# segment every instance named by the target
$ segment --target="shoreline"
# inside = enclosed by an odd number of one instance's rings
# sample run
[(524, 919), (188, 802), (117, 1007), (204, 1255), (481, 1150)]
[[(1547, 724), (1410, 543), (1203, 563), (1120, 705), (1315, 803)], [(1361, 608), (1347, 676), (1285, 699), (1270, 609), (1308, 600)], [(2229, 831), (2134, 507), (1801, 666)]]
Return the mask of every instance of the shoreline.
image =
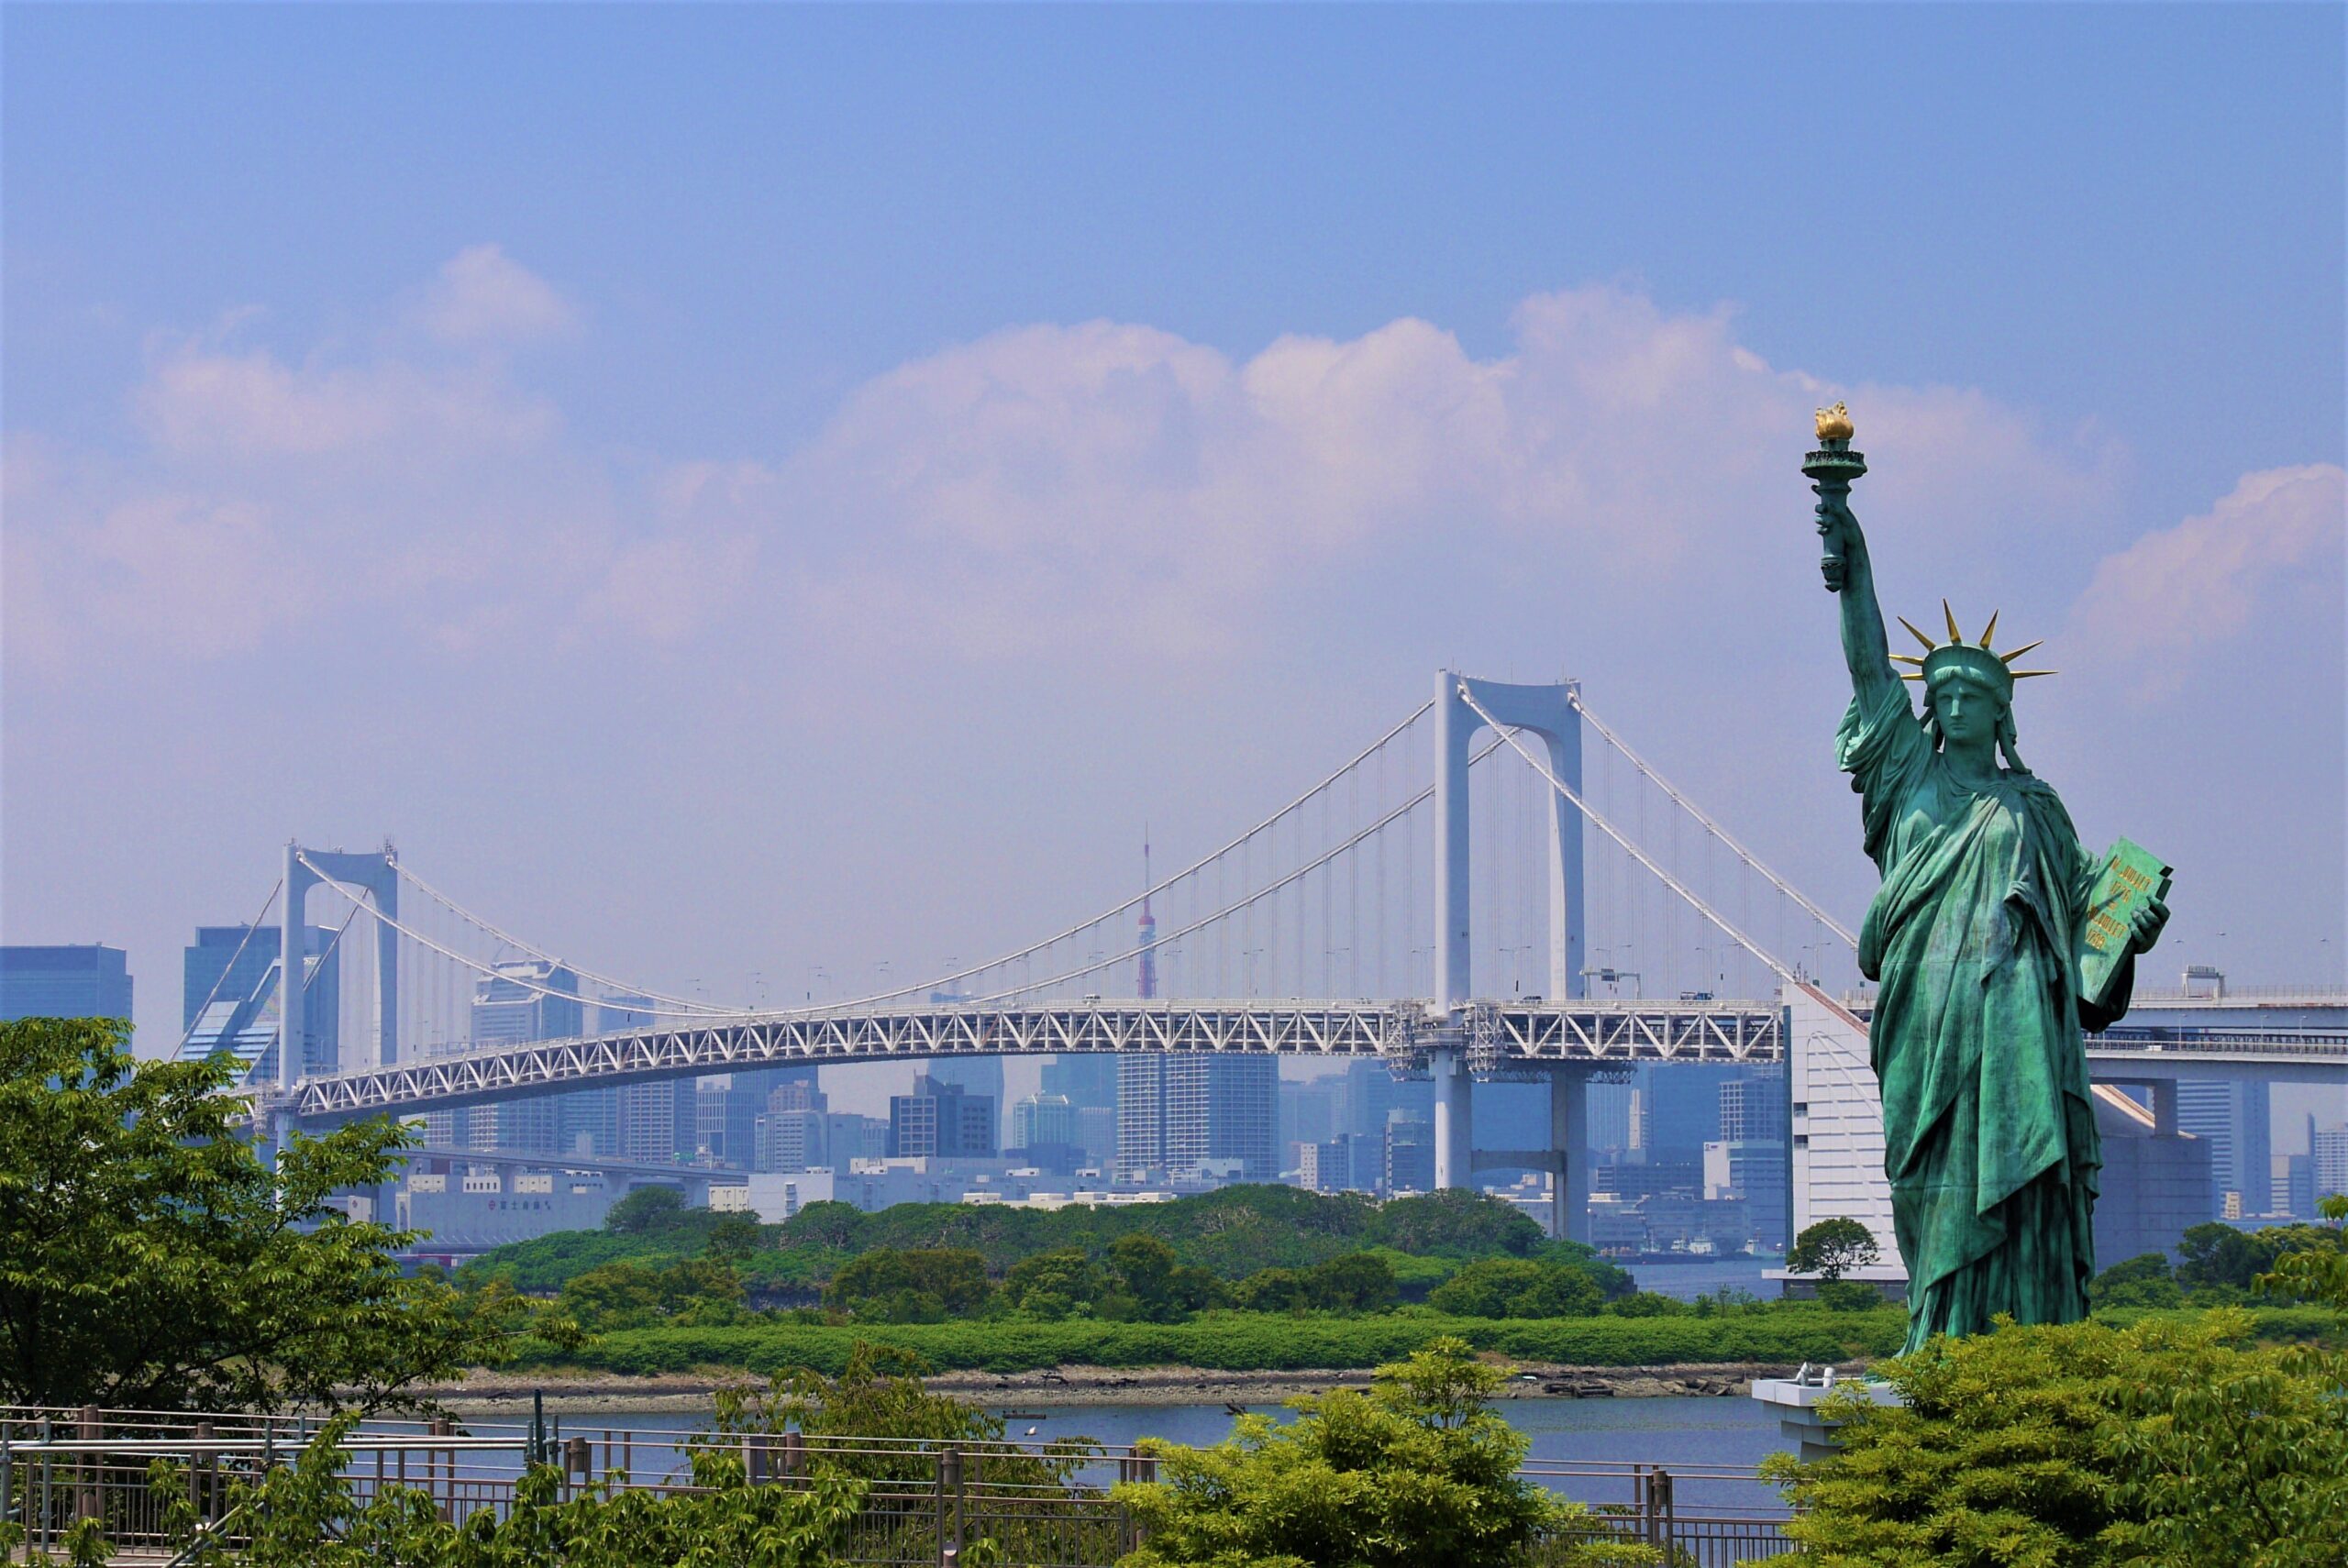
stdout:
[[(1249, 1372), (1173, 1366), (1126, 1368), (1072, 1365), (1006, 1375), (965, 1370), (925, 1376), (924, 1386), (992, 1408), (1011, 1404), (1056, 1408), (1108, 1405), (1271, 1405), (1301, 1395), (1369, 1386), (1369, 1368)], [(571, 1416), (634, 1412), (706, 1414), (717, 1389), (761, 1383), (746, 1374), (635, 1377), (611, 1374), (559, 1374), (540, 1378), (484, 1373), (463, 1383), (424, 1389), (454, 1415), (474, 1418), (527, 1419), (534, 1396), (543, 1395), (548, 1414)], [(1755, 1378), (1789, 1376), (1794, 1367), (1778, 1363), (1712, 1363), (1600, 1367), (1525, 1362), (1510, 1364), (1510, 1377), (1494, 1395), (1497, 1399), (1747, 1396)]]

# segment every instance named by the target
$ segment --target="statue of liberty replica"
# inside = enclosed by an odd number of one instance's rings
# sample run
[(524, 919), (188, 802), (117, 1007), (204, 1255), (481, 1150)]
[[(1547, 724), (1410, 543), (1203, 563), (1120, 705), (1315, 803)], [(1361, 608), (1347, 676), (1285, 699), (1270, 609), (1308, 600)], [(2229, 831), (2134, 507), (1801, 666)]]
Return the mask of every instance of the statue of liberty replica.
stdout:
[[(1880, 987), (1870, 1027), (1872, 1066), (1879, 1081), (1897, 1243), (1908, 1272), (1909, 1353), (1936, 1335), (1984, 1333), (2000, 1313), (2021, 1324), (2074, 1322), (2087, 1315), (2100, 1154), (2082, 1039), (2126, 1012), (2136, 955), (2154, 945), (2165, 922), (2168, 868), (2125, 839), (2100, 858), (2087, 852), (2055, 790), (2030, 772), (2017, 750), (2016, 682), (2053, 671), (2011, 668), (2031, 646), (1994, 650), (1997, 616), (1969, 643), (1944, 600), (1944, 643), (1900, 620), (1922, 651), (1891, 653), (1864, 535), (1848, 503), (1849, 482), (1866, 471), (1842, 404), (1818, 417), (1820, 446), (1803, 468), (1815, 483), (1825, 586), (1840, 599), (1841, 636), (1854, 693), (1837, 736), (1838, 760), (1862, 801), (1865, 848), (1882, 876), (1859, 936), (1858, 967)], [(1921, 687), (1918, 712), (1902, 680)]]

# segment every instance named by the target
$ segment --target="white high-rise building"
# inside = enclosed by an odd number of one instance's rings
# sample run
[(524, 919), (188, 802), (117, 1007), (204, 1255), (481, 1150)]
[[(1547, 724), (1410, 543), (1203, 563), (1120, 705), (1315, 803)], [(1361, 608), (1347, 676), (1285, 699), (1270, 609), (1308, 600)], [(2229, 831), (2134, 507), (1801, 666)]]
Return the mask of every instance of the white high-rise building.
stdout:
[(1278, 1179), (1278, 1062), (1268, 1055), (1184, 1053), (1120, 1057), (1116, 1179), (1124, 1183), (1160, 1176), (1180, 1180), (1228, 1173), (1248, 1182)]

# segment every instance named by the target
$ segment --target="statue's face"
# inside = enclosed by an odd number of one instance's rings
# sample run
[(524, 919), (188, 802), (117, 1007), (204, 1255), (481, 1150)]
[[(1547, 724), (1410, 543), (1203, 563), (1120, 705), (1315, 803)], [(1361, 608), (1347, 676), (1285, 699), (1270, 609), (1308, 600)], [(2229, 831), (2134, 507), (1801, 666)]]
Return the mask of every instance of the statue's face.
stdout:
[(1960, 678), (1943, 680), (1933, 690), (1932, 700), (1938, 723), (1944, 740), (1960, 745), (1978, 743), (1993, 739), (2004, 712), (2003, 704), (1990, 692), (1974, 681)]

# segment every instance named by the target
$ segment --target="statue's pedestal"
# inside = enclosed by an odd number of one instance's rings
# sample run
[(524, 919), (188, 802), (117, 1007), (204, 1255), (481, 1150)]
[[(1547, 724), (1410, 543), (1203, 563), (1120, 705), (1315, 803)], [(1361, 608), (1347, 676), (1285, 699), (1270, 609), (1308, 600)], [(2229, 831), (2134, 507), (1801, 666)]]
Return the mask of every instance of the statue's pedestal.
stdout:
[(1841, 1447), (1831, 1434), (1840, 1423), (1825, 1419), (1817, 1408), (1829, 1395), (1855, 1388), (1868, 1401), (1880, 1406), (1901, 1403), (1899, 1396), (1889, 1385), (1865, 1379), (1842, 1380), (1830, 1384), (1796, 1379), (1758, 1379), (1753, 1384), (1752, 1397), (1778, 1412), (1782, 1434), (1799, 1444), (1799, 1458), (1808, 1463), (1832, 1456)]

